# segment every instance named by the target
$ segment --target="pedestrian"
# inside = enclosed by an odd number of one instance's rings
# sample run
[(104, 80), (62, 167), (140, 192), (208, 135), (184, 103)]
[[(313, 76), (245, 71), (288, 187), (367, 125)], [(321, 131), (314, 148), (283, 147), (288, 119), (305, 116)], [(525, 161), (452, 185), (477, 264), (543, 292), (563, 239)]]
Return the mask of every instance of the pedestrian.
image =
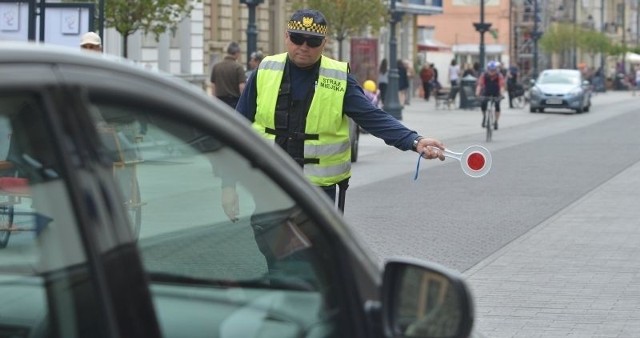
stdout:
[(439, 73), (437, 68), (436, 68), (434, 63), (431, 63), (431, 67), (433, 70), (433, 75), (434, 73), (433, 79), (434, 83), (439, 83)]
[(244, 89), (246, 78), (244, 67), (237, 61), (239, 59), (241, 50), (238, 42), (230, 42), (226, 49), (227, 54), (224, 59), (213, 66), (210, 79), (212, 87), (212, 94), (233, 108), (235, 108), (241, 93)]
[(474, 72), (473, 65), (470, 63), (466, 63), (462, 75), (463, 79), (464, 78), (468, 76), (476, 77), (475, 70)]
[(450, 63), (448, 75), (450, 84), (452, 88), (458, 86), (459, 82), (460, 71), (460, 67), (458, 64), (456, 59), (454, 58)]
[(248, 68), (245, 74), (247, 78), (251, 75), (252, 72), (256, 70), (258, 66), (264, 57), (264, 54), (260, 51), (255, 51), (250, 54), (250, 56), (248, 64)]
[[(476, 97), (503, 97), (505, 89), (505, 81), (504, 77), (500, 72), (500, 63), (496, 61), (490, 61), (487, 65), (486, 72), (479, 76), (476, 91)], [(481, 103), (481, 110), (483, 115), (482, 128), (486, 127), (486, 111), (488, 106), (488, 102), (485, 98)], [(500, 102), (496, 101), (494, 106), (495, 108), (495, 115), (494, 130), (498, 130), (498, 122), (500, 115)]]
[(432, 87), (433, 85), (432, 80), (433, 82), (434, 76), (433, 70), (430, 65), (431, 64), (425, 63), (422, 67), (420, 73), (420, 78), (422, 82), (422, 85), (424, 93), (424, 100), (429, 101), (430, 96)]
[[(327, 21), (321, 12), (311, 9), (301, 9), (292, 14), (284, 34), (287, 52), (265, 57), (255, 73), (251, 75), (237, 105), (237, 111), (248, 119), (256, 131), (288, 153), (300, 166), (311, 183), (321, 189), (335, 202), (339, 186), (338, 207), (344, 206), (345, 191), (351, 174), (351, 155), (349, 125), (349, 117), (370, 133), (402, 151), (413, 150), (427, 159), (444, 159), (442, 142), (433, 138), (427, 138), (407, 128), (395, 118), (372, 103), (349, 70), (348, 63), (335, 60), (322, 54), (327, 43)], [(238, 199), (233, 184), (223, 182), (223, 210), (232, 221), (237, 220), (238, 212)]]
[(407, 92), (409, 88), (409, 82), (407, 70), (404, 63), (401, 59), (398, 59), (396, 64), (398, 75), (399, 102), (406, 105), (406, 100)]
[(82, 35), (80, 43), (80, 48), (83, 50), (87, 50), (91, 51), (102, 52), (102, 41), (100, 36), (94, 32), (90, 31)]
[(386, 91), (388, 83), (388, 68), (387, 59), (382, 59), (380, 63), (378, 75), (378, 88), (380, 92), (380, 101), (381, 105), (384, 105), (384, 101), (386, 98)]
[(408, 87), (406, 90), (404, 102), (405, 105), (410, 105), (412, 97), (413, 97), (415, 89), (418, 86), (415, 84), (416, 78), (416, 73), (413, 65), (411, 61), (404, 59), (406, 60), (402, 60), (407, 73), (407, 77)]
[(507, 73), (507, 88), (509, 104), (509, 108), (514, 108), (513, 103), (513, 99), (518, 96), (518, 74), (518, 70), (517, 66), (512, 65), (509, 69)]
[(379, 105), (379, 92), (377, 89), (375, 82), (371, 80), (366, 80), (363, 84), (364, 93), (374, 106), (378, 107)]
[(474, 77), (477, 78), (478, 78), (481, 73), (481, 67), (480, 63), (476, 61), (473, 65)]
[(638, 89), (640, 89), (640, 65), (636, 65), (635, 68), (635, 74), (633, 86), (632, 95), (635, 96)]

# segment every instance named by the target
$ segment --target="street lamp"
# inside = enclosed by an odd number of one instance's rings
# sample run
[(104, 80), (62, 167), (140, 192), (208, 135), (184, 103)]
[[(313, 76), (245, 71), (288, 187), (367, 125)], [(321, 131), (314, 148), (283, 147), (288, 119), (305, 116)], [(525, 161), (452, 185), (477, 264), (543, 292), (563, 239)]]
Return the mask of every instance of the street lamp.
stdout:
[(484, 23), (484, 18), (485, 0), (480, 0), (480, 23), (473, 23), (476, 30), (480, 33), (479, 56), (479, 62), (482, 70), (484, 69), (485, 63), (485, 47), (484, 34), (491, 28), (491, 23)]
[(619, 3), (619, 8), (621, 8), (622, 16), (622, 20), (621, 24), (622, 30), (622, 39), (623, 55), (621, 63), (622, 65), (622, 70), (626, 75), (626, 64), (625, 62), (627, 49), (626, 40), (626, 7), (624, 2), (620, 4)]
[(538, 0), (534, 0), (534, 24), (532, 37), (533, 41), (533, 70), (532, 77), (533, 79), (537, 78), (538, 74), (538, 41), (542, 35), (539, 31), (539, 20), (540, 22), (539, 9)]
[(257, 50), (257, 37), (258, 33), (256, 25), (256, 7), (265, 0), (240, 0), (240, 4), (246, 4), (248, 9), (248, 13), (247, 40), (247, 59), (247, 65), (250, 60), (251, 53)]
[(104, 42), (104, 31), (105, 11), (105, 0), (99, 0), (99, 35)]
[(387, 93), (384, 99), (384, 110), (392, 116), (399, 120), (402, 120), (402, 106), (400, 105), (398, 96), (399, 90), (399, 76), (397, 66), (397, 50), (396, 27), (397, 22), (400, 22), (403, 13), (396, 10), (396, 0), (391, 0), (390, 5), (390, 10), (391, 16), (389, 37), (389, 64), (388, 87)]
[(578, 21), (578, 0), (574, 0), (574, 6), (572, 15), (573, 27), (573, 53), (572, 57), (573, 69), (578, 69), (578, 59), (577, 61), (578, 55), (577, 37), (578, 33), (577, 29)]
[[(604, 20), (605, 2), (604, 0), (601, 0), (600, 7), (600, 15), (601, 33), (605, 35), (605, 24)], [(600, 70), (602, 78), (603, 84), (604, 84), (605, 78), (605, 55), (604, 51), (601, 51), (600, 56)]]

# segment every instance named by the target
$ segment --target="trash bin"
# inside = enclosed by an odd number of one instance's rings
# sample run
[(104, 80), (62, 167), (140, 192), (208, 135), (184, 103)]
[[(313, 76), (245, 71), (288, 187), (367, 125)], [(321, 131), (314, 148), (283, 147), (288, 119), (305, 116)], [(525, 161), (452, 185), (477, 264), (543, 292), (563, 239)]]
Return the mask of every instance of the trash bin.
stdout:
[(475, 95), (477, 80), (478, 79), (470, 75), (467, 75), (461, 79), (460, 90), (460, 102), (459, 109), (472, 109), (479, 106), (479, 101)]
[(622, 73), (617, 73), (614, 80), (613, 87), (614, 85), (614, 90), (628, 90), (628, 88), (626, 84), (625, 83), (625, 75)]
[(603, 76), (594, 76), (592, 80), (592, 84), (593, 88), (594, 91), (599, 93), (606, 92), (606, 89), (605, 80)]

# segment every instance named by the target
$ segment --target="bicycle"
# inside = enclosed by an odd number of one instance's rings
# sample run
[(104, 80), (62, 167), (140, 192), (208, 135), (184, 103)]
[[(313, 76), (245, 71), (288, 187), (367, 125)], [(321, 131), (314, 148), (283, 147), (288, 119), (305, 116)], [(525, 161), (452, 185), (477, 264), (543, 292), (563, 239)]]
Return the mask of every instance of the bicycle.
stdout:
[(484, 120), (485, 124), (484, 125), (486, 129), (486, 142), (492, 142), (492, 137), (493, 127), (496, 122), (495, 112), (495, 108), (498, 103), (505, 97), (502, 96), (481, 96), (477, 97), (482, 101), (487, 101), (487, 108), (485, 113)]
[(512, 96), (511, 102), (512, 102), (514, 108), (516, 108), (520, 109), (524, 108), (528, 101), (527, 93), (524, 87), (520, 84), (518, 84), (511, 94)]

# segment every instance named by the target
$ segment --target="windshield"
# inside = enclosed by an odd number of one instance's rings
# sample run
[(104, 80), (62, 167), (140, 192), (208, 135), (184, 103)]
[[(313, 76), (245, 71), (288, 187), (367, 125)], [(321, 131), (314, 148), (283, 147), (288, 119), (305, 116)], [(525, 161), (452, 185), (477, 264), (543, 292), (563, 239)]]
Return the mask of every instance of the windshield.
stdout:
[(579, 74), (574, 73), (562, 72), (544, 72), (539, 76), (537, 83), (540, 84), (561, 84), (580, 85), (580, 79)]

